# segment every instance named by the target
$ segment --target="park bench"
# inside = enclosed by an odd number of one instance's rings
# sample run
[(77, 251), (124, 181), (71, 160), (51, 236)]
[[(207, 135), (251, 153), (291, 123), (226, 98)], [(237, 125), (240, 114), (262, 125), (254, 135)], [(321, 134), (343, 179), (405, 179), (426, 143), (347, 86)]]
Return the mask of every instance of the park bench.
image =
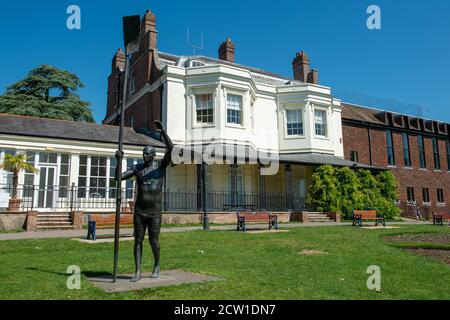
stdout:
[(386, 226), (385, 221), (384, 215), (380, 215), (375, 211), (354, 210), (353, 215), (353, 226), (358, 226), (362, 227), (363, 225), (363, 220), (368, 221), (375, 221), (375, 226), (377, 226), (381, 223), (384, 226)]
[(255, 205), (251, 204), (239, 204), (235, 205), (229, 204), (223, 204), (223, 211), (240, 211), (251, 210), (253, 211), (255, 207)]
[(241, 230), (245, 232), (247, 231), (247, 223), (268, 223), (269, 231), (273, 228), (278, 231), (278, 219), (277, 215), (270, 214), (269, 212), (255, 212), (255, 213), (247, 211), (237, 211), (237, 231)]
[(450, 223), (450, 213), (448, 212), (433, 212), (433, 224), (435, 225), (439, 225), (443, 226), (444, 221), (449, 221)]

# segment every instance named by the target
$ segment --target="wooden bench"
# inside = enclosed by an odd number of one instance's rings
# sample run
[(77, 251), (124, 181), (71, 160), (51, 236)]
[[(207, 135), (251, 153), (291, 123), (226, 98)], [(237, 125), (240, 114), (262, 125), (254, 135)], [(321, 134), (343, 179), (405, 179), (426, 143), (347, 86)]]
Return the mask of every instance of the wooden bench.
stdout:
[(247, 211), (241, 212), (237, 211), (237, 231), (241, 230), (245, 232), (247, 231), (247, 223), (268, 223), (269, 231), (273, 228), (278, 231), (278, 219), (277, 215), (273, 215), (268, 212), (258, 212), (254, 213)]
[(450, 213), (448, 212), (433, 212), (433, 224), (435, 225), (439, 225), (443, 226), (444, 221), (450, 221)]
[(227, 204), (223, 204), (223, 211), (242, 211), (249, 210), (253, 211), (255, 209), (255, 205), (251, 204), (239, 204), (235, 205)]
[(371, 211), (355, 210), (353, 214), (353, 226), (358, 226), (362, 227), (363, 225), (363, 220), (370, 221), (375, 221), (375, 226), (377, 226), (381, 223), (384, 226), (386, 226), (385, 221), (385, 219), (383, 215), (379, 215), (376, 211)]

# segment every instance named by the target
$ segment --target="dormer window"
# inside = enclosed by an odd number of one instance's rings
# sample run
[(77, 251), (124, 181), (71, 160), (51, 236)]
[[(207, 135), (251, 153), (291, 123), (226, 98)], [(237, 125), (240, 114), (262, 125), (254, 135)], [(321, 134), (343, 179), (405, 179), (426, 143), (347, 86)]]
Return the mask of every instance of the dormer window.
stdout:
[(205, 66), (205, 63), (195, 60), (191, 60), (190, 62), (189, 60), (188, 67), (200, 67)]

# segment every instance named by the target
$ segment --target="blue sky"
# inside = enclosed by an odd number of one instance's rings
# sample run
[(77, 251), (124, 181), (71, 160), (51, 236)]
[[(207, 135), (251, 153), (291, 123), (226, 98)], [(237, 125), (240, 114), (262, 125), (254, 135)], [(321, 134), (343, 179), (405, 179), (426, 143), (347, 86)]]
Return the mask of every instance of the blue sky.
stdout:
[[(450, 122), (450, 40), (450, 0), (411, 1), (401, 0), (331, 0), (259, 1), (253, 0), (203, 1), (151, 1), (147, 0), (119, 1), (52, 0), (34, 1), (2, 1), (0, 12), (0, 28), (2, 72), (0, 78), (0, 93), (8, 85), (24, 77), (36, 65), (47, 63), (77, 74), (87, 86), (80, 92), (83, 99), (91, 102), (97, 123), (103, 119), (106, 106), (107, 77), (110, 71), (112, 55), (122, 44), (121, 16), (144, 13), (149, 8), (157, 15), (158, 46), (161, 51), (177, 54), (192, 54), (192, 49), (186, 45), (186, 31), (189, 27), (192, 42), (200, 42), (200, 33), (204, 33), (205, 47), (200, 54), (216, 57), (219, 44), (230, 36), (236, 45), (236, 62), (265, 69), (286, 76), (292, 76), (292, 61), (297, 51), (306, 50), (311, 60), (312, 67), (319, 69), (319, 84), (331, 86), (336, 96), (344, 100), (416, 115), (418, 106), (424, 107), (424, 117)], [(66, 27), (66, 9), (71, 3), (81, 7), (81, 30), (69, 31)], [(382, 16), (382, 30), (368, 30), (366, 8), (372, 4), (380, 5)]]

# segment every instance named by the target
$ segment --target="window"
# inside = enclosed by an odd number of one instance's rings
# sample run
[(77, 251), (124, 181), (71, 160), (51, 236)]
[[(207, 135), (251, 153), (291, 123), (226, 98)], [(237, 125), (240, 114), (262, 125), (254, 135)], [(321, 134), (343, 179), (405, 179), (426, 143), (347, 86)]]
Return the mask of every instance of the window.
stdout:
[(287, 110), (286, 112), (287, 124), (287, 134), (288, 136), (299, 135), (303, 135), (303, 130), (302, 111), (300, 110)]
[(403, 133), (402, 136), (403, 143), (403, 147), (404, 165), (407, 167), (411, 167), (410, 147), (409, 140), (409, 136), (407, 133)]
[(433, 145), (434, 161), (434, 165), (436, 170), (440, 170), (441, 169), (440, 162), (439, 151), (439, 147), (437, 138), (433, 138)]
[(69, 171), (70, 165), (70, 158), (68, 154), (61, 154), (60, 166), (59, 185), (59, 197), (62, 198), (67, 198), (68, 196), (69, 181), (70, 169)]
[(437, 189), (437, 202), (441, 204), (445, 203), (443, 189)]
[(87, 173), (87, 164), (88, 156), (84, 155), (80, 155), (79, 160), (79, 167), (78, 188), (78, 198), (84, 198), (86, 197), (87, 179), (88, 174)]
[(242, 124), (241, 120), (242, 112), (242, 96), (227, 94), (227, 123), (232, 123), (241, 125)]
[(414, 188), (410, 187), (407, 187), (407, 198), (408, 202), (415, 202), (414, 192)]
[(446, 141), (446, 145), (447, 161), (447, 168), (449, 172), (450, 170), (450, 140), (448, 140)]
[(419, 164), (420, 168), (426, 168), (426, 164), (425, 149), (424, 140), (423, 136), (419, 135), (418, 137), (418, 141), (419, 159)]
[(422, 189), (423, 203), (430, 203), (429, 190), (428, 188), (424, 188)]
[(318, 136), (327, 136), (327, 126), (326, 115), (326, 111), (320, 110), (315, 110), (315, 134)]
[(391, 130), (387, 130), (386, 132), (386, 136), (387, 142), (386, 140), (387, 146), (387, 152), (388, 164), (391, 165), (395, 165), (395, 160), (394, 149), (392, 132)]
[(213, 114), (214, 110), (213, 107), (213, 95), (211, 94), (205, 94), (203, 95), (196, 95), (196, 119), (197, 123), (209, 124), (213, 124), (214, 122), (214, 118)]
[(130, 117), (130, 127), (133, 128), (134, 128), (134, 115), (133, 113)]
[(89, 194), (90, 198), (104, 198), (106, 194), (106, 179), (107, 157), (91, 156), (90, 173), (90, 185)]
[(199, 61), (194, 60), (190, 62), (190, 67), (201, 67), (206, 65), (204, 63)]
[(39, 153), (39, 163), (44, 164), (57, 164), (57, 154), (55, 153)]
[(130, 81), (129, 86), (129, 94), (133, 94), (135, 91), (135, 74), (136, 73), (132, 72), (129, 81)]
[[(24, 197), (33, 197), (33, 193), (35, 176), (35, 173), (31, 172), (33, 171), (25, 170), (24, 175)], [(36, 153), (27, 151), (26, 154), (27, 159), (27, 163), (35, 167), (36, 157)]]
[(116, 186), (115, 173), (117, 165), (117, 161), (115, 157), (110, 157), (110, 164), (109, 185), (108, 194), (110, 199), (115, 198), (116, 196)]
[(357, 162), (358, 162), (358, 152), (356, 151), (350, 151), (350, 161)]

